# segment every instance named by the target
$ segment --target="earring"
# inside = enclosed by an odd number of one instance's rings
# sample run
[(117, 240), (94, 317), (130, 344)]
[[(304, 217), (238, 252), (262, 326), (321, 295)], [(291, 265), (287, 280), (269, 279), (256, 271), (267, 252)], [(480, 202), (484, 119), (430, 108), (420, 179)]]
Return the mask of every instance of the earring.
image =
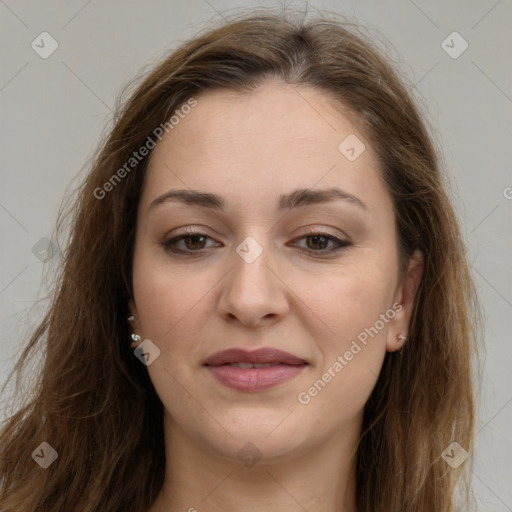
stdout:
[(138, 342), (142, 341), (141, 340), (141, 336), (135, 333), (131, 333), (130, 336), (132, 341), (131, 341), (129, 346), (133, 349), (137, 347)]
[(397, 336), (398, 340), (398, 341), (403, 342), (405, 342), (407, 339), (407, 337), (402, 333)]
[[(140, 335), (135, 333), (131, 333), (130, 335), (132, 342), (130, 343), (130, 347), (133, 348), (133, 345), (141, 340), (141, 336)], [(132, 315), (128, 317), (127, 320), (132, 323), (135, 321), (135, 317)]]

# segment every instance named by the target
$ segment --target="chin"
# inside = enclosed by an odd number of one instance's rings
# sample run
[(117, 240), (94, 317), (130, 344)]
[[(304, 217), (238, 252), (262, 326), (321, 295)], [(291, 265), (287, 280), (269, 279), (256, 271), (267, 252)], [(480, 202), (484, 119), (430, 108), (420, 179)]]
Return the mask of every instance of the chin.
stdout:
[(285, 435), (265, 437), (268, 434), (256, 431), (241, 431), (233, 433), (235, 437), (223, 440), (217, 439), (210, 439), (213, 449), (221, 457), (231, 462), (238, 461), (244, 466), (251, 467), (256, 464), (260, 465), (265, 464), (272, 464), (285, 461), (292, 458), (294, 453), (298, 451), (301, 447), (300, 443), (292, 433), (287, 431)]
[(224, 435), (220, 444), (220, 438), (210, 439), (211, 442), (217, 444), (218, 448), (228, 452), (229, 457), (236, 453), (248, 443), (252, 443), (261, 453), (262, 457), (268, 460), (283, 456), (292, 452), (307, 441), (305, 432), (301, 431), (300, 426), (292, 419), (293, 413), (288, 417), (289, 411), (285, 411), (284, 415), (282, 410), (265, 416), (258, 411), (251, 414), (246, 413), (242, 416), (232, 416), (230, 426), (227, 430), (234, 436)]

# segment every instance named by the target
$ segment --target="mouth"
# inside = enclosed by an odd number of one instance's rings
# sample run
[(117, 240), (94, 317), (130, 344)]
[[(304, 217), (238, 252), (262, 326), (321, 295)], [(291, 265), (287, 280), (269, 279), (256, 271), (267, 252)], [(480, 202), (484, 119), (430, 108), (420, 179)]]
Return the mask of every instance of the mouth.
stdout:
[(208, 358), (204, 363), (207, 370), (222, 384), (235, 390), (247, 392), (257, 392), (272, 388), (291, 379), (301, 373), (309, 365), (306, 361), (289, 353), (270, 348), (265, 348), (250, 352), (240, 349), (231, 349), (216, 353)]

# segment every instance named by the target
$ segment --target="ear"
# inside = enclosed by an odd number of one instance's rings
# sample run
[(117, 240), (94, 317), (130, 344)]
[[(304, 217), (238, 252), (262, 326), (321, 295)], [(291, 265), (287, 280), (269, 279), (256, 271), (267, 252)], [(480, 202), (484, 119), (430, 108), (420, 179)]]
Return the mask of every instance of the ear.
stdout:
[[(386, 348), (387, 352), (393, 352), (401, 348), (406, 341), (408, 336), (409, 324), (412, 313), (413, 305), (416, 292), (422, 277), (424, 265), (423, 255), (420, 250), (416, 250), (410, 258), (406, 274), (397, 289), (394, 303), (400, 304), (401, 308), (396, 308), (395, 317), (390, 321), (387, 335)], [(399, 336), (406, 336), (400, 340)]]
[(137, 315), (137, 310), (133, 298), (130, 298), (128, 302), (129, 312), (130, 315), (135, 317), (136, 319)]
[[(140, 334), (140, 324), (138, 319), (138, 315), (134, 300), (131, 298), (128, 303), (129, 309), (129, 316), (134, 318), (131, 320), (127, 320), (130, 327), (130, 333)], [(131, 348), (135, 348), (139, 345), (141, 341), (133, 341), (130, 345)]]

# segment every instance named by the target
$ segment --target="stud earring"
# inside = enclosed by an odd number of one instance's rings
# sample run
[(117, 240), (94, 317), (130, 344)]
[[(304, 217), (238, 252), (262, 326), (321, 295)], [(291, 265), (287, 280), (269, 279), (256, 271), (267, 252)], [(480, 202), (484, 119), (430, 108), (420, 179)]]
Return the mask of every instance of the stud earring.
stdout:
[(403, 342), (405, 342), (407, 339), (407, 337), (402, 333), (397, 336), (398, 340), (398, 341)]
[(131, 341), (129, 346), (131, 347), (129, 348), (136, 348), (137, 344), (137, 343), (141, 341), (141, 337), (140, 335), (135, 333), (131, 333), (130, 335)]
[[(141, 336), (140, 335), (135, 333), (131, 333), (130, 336), (131, 340), (130, 347), (133, 348), (134, 344), (140, 341), (141, 340)], [(128, 317), (127, 320), (132, 323), (135, 321), (135, 317), (132, 315)]]

